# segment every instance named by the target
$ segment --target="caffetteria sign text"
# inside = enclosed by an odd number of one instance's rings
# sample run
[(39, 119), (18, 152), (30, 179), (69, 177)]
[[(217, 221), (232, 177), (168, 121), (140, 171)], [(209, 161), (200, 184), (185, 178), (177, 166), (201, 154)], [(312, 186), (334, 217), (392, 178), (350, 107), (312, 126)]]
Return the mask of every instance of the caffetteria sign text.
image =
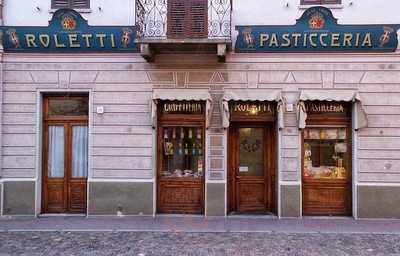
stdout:
[(55, 12), (47, 27), (25, 26), (0, 26), (0, 33), (1, 41), (6, 52), (100, 52), (137, 52), (138, 50), (135, 42), (136, 26), (89, 26), (86, 20), (77, 12), (71, 9), (60, 9)]
[(399, 24), (365, 25), (339, 25), (330, 10), (324, 7), (313, 7), (306, 10), (294, 26), (283, 26), (279, 25), (270, 26), (266, 25), (244, 26), (235, 26), (238, 31), (238, 35), (235, 47), (235, 52), (310, 52), (314, 51), (327, 52), (363, 52), (367, 51), (380, 52), (392, 52), (396, 50), (398, 42), (396, 30), (400, 28)]

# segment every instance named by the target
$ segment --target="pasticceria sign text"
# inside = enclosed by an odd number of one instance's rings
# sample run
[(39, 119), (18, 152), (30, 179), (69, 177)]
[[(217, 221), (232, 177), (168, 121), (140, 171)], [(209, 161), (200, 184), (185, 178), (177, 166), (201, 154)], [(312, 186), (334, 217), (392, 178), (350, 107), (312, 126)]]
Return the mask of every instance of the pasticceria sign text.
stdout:
[(3, 47), (6, 52), (92, 52), (96, 51), (115, 52), (134, 52), (138, 51), (135, 41), (136, 30), (136, 26), (89, 26), (79, 13), (70, 9), (60, 9), (55, 12), (50, 22), (48, 27), (18, 26), (17, 27), (5, 26), (0, 27), (0, 37)]
[(322, 7), (313, 7), (306, 10), (302, 16), (294, 26), (235, 26), (239, 32), (235, 48), (235, 52), (296, 52), (319, 51), (346, 51), (351, 52), (364, 51), (387, 52), (396, 50), (398, 42), (396, 32), (400, 25), (395, 24), (369, 25), (339, 25), (329, 9)]

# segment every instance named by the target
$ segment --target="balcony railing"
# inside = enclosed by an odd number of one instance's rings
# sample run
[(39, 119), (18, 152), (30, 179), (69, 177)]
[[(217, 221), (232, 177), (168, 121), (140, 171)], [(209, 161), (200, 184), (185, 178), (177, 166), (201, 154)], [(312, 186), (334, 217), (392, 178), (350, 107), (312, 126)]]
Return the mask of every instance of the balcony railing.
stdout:
[[(136, 24), (138, 28), (137, 33), (138, 39), (167, 39), (167, 19), (168, 5), (167, 0), (136, 0)], [(208, 39), (220, 39), (231, 40), (231, 0), (208, 0)]]

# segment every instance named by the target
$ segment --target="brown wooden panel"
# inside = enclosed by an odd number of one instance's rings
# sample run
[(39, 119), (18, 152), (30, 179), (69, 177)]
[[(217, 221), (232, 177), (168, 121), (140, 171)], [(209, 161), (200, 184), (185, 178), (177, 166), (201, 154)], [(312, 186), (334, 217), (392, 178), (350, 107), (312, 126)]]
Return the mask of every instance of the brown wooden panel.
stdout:
[(204, 191), (204, 186), (202, 181), (194, 180), (189, 181), (169, 180), (159, 181), (158, 200), (158, 212), (163, 213), (178, 213), (195, 214), (199, 214), (203, 213)]
[(238, 211), (242, 212), (255, 211), (267, 211), (266, 200), (267, 194), (264, 180), (260, 180), (256, 180), (238, 181), (236, 184), (237, 187), (236, 192), (237, 205)]
[(320, 184), (313, 182), (312, 184), (303, 184), (303, 215), (347, 215), (351, 213), (351, 185), (343, 184), (332, 183), (330, 184), (325, 182)]
[(64, 212), (65, 204), (65, 199), (64, 180), (62, 179), (53, 179), (48, 181), (45, 185), (46, 191), (45, 199), (46, 211), (47, 212), (51, 213)]
[(86, 211), (86, 205), (87, 197), (86, 195), (87, 183), (85, 179), (73, 179), (69, 181), (68, 198), (69, 196), (69, 210), (70, 212), (79, 213), (85, 213)]

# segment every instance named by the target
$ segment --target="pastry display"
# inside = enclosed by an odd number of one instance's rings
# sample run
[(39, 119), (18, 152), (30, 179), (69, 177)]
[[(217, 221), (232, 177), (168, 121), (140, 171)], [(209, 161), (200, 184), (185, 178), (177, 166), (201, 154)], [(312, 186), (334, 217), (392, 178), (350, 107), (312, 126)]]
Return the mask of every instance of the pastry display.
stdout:
[(347, 144), (345, 140), (346, 134), (346, 130), (342, 128), (310, 128), (304, 130), (304, 136), (303, 175), (305, 178), (318, 179), (346, 179), (347, 175), (346, 166), (346, 162)]

